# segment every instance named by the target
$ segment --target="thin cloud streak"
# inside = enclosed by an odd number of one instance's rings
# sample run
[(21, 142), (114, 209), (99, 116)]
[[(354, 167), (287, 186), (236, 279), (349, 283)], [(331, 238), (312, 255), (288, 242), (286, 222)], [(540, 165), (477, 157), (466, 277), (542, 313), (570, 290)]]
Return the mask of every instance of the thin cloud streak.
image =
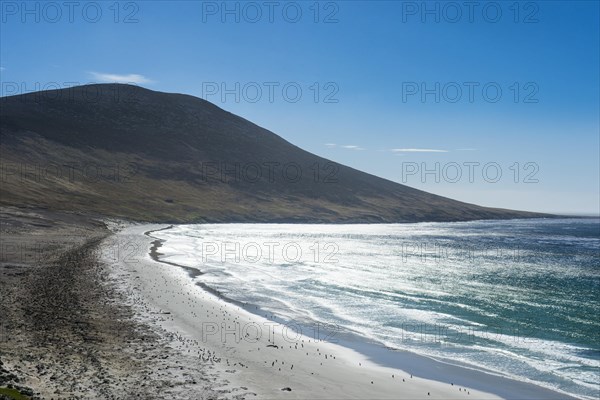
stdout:
[(447, 150), (435, 149), (412, 148), (411, 148), (398, 148), (394, 149), (391, 149), (391, 151), (396, 153), (413, 152), (421, 152), (426, 153), (424, 152), (441, 153), (445, 153), (449, 152)]
[(124, 75), (94, 72), (90, 72), (93, 78), (101, 82), (116, 83), (142, 84), (145, 83), (152, 83), (153, 81), (139, 74), (128, 74)]
[(353, 145), (343, 145), (342, 148), (353, 150), (365, 150), (365, 149), (359, 146)]
[(350, 150), (365, 150), (365, 149), (359, 146), (355, 145), (338, 145), (334, 143), (327, 143), (324, 145), (330, 148), (335, 148), (337, 147)]

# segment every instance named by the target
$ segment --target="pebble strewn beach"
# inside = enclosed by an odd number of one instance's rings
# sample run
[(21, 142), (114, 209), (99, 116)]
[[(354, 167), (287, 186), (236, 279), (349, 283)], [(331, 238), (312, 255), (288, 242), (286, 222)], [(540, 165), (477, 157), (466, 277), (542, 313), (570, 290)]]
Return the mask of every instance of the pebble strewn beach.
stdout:
[(92, 219), (70, 214), (49, 214), (42, 211), (2, 209), (2, 240), (3, 250), (0, 271), (0, 386), (17, 391), (34, 399), (114, 399), (217, 398), (220, 394), (212, 389), (218, 386), (220, 378), (211, 373), (209, 364), (191, 363), (170, 345), (171, 341), (155, 327), (140, 322), (134, 315), (132, 306), (127, 303), (127, 293), (118, 290), (105, 265), (99, 262), (99, 242), (110, 233), (103, 224)]

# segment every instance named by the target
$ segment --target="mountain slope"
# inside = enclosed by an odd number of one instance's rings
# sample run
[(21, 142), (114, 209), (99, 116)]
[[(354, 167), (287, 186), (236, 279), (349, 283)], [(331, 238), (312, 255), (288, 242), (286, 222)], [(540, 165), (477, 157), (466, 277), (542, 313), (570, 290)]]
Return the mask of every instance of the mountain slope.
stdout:
[(316, 156), (293, 145), (273, 133), (201, 99), (186, 95), (162, 93), (128, 85), (104, 84), (0, 98), (0, 153), (2, 160), (2, 185), (0, 204), (40, 206), (52, 209), (80, 211), (147, 221), (168, 222), (234, 221), (379, 222), (452, 221), (466, 220), (535, 217), (542, 214), (479, 207), (431, 194), (370, 175)]

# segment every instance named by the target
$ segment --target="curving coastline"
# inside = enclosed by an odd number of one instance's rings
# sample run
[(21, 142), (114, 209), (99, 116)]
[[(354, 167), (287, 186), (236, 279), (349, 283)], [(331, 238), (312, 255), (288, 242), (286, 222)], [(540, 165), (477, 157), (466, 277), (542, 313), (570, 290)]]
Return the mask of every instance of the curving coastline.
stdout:
[[(387, 348), (380, 344), (349, 332), (344, 332), (338, 339), (338, 343), (325, 343), (321, 342), (320, 346), (332, 346), (343, 353), (345, 358), (352, 359), (351, 363), (359, 363), (355, 371), (349, 373), (363, 373), (363, 366), (368, 363), (372, 372), (380, 378), (385, 375), (408, 376), (421, 379), (426, 383), (423, 388), (429, 388), (427, 398), (433, 395), (431, 387), (441, 390), (444, 396), (453, 396), (455, 392), (442, 389), (445, 384), (453, 388), (459, 386), (466, 389), (470, 393), (476, 391), (483, 398), (496, 397), (509, 399), (513, 398), (556, 399), (575, 399), (572, 396), (526, 382), (515, 380), (490, 371), (474, 368), (467, 365), (456, 365), (414, 353)], [(247, 304), (227, 298), (217, 291), (199, 282), (195, 284), (224, 304), (228, 303), (234, 308), (228, 311), (240, 318), (234, 311), (248, 313), (260, 320), (273, 322), (283, 327), (294, 322), (269, 315), (257, 305)], [(166, 240), (154, 237), (151, 233), (171, 228), (171, 226), (144, 232), (144, 236), (154, 240), (150, 242), (148, 255), (150, 259), (167, 267), (179, 267), (193, 279), (203, 274), (198, 269), (185, 266), (161, 259), (157, 250)], [(186, 318), (179, 314), (182, 310), (176, 310), (174, 318)], [(383, 390), (391, 390), (390, 394), (396, 391), (392, 386)], [(331, 377), (323, 377), (324, 382), (328, 381)], [(196, 271), (190, 275), (190, 270)]]

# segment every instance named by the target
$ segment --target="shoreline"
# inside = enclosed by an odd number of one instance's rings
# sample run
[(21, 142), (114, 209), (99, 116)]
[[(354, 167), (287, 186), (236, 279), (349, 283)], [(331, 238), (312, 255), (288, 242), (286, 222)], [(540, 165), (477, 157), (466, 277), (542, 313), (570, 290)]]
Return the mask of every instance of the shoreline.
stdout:
[[(414, 353), (409, 351), (389, 349), (378, 343), (351, 333), (344, 333), (342, 339), (337, 343), (319, 341), (319, 346), (332, 346), (345, 354), (345, 358), (355, 360), (364, 360), (357, 369), (362, 373), (362, 366), (368, 363), (373, 372), (379, 375), (413, 376), (417, 379), (422, 379), (422, 398), (432, 398), (432, 388), (445, 392), (444, 396), (454, 396), (457, 387), (461, 386), (466, 388), (468, 398), (499, 398), (566, 399), (576, 399), (571, 395), (495, 373), (466, 365), (458, 365)], [(257, 305), (251, 305), (227, 298), (215, 290), (201, 283), (195, 284), (208, 295), (215, 297), (220, 301), (265, 321), (274, 322), (284, 326), (290, 322), (280, 318), (266, 318), (265, 312)], [(160, 254), (157, 250), (165, 240), (152, 237), (151, 233), (171, 228), (171, 226), (159, 228), (141, 232), (150, 242), (146, 254), (149, 259), (158, 264), (179, 268), (193, 278), (201, 275), (202, 271), (160, 259)], [(391, 398), (399, 395), (394, 387), (389, 387)], [(446, 385), (454, 390), (447, 391), (442, 388)], [(471, 392), (476, 392), (479, 397), (473, 397)], [(461, 388), (459, 394), (463, 393)], [(240, 318), (239, 313), (236, 318)]]

